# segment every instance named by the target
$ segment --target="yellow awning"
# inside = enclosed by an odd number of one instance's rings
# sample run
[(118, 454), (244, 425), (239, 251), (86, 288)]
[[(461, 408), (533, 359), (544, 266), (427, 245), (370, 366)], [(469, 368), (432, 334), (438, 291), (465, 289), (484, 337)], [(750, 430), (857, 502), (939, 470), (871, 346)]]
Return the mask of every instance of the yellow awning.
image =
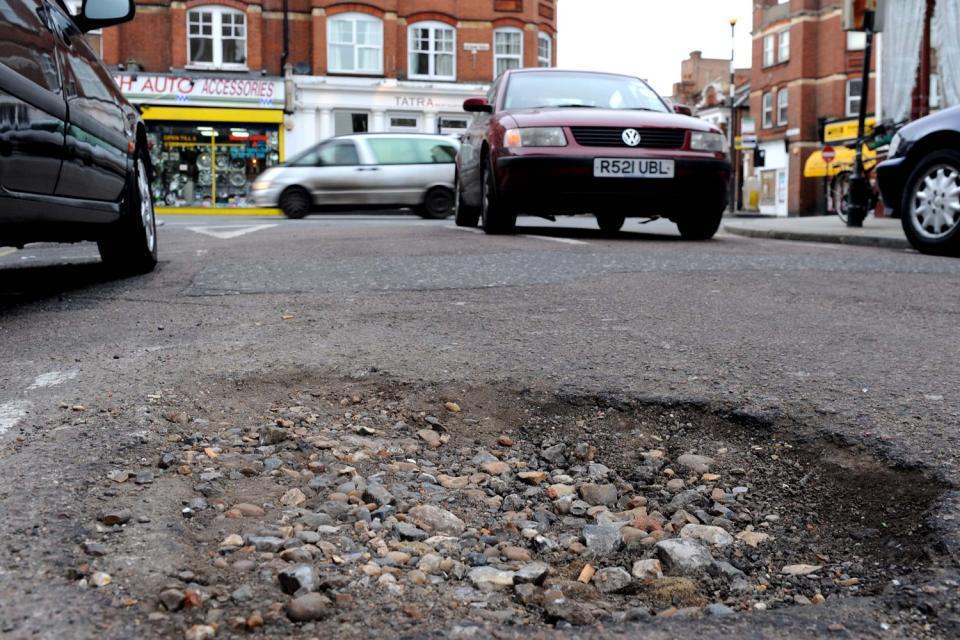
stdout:
[[(855, 159), (855, 149), (846, 147), (835, 147), (836, 156), (833, 162), (828, 165), (824, 160), (821, 151), (816, 151), (807, 159), (804, 170), (804, 177), (811, 178), (834, 177), (840, 173), (853, 170)], [(877, 164), (877, 153), (864, 145), (863, 150), (864, 165), (868, 170)]]

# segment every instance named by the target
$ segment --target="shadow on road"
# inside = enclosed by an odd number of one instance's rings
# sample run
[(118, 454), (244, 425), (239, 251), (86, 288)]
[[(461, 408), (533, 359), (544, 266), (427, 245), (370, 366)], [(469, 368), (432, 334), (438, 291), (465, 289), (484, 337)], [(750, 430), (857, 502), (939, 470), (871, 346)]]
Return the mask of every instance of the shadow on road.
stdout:
[[(626, 224), (626, 228), (618, 232), (611, 233), (596, 229), (573, 227), (557, 226), (526, 226), (520, 222), (517, 227), (517, 234), (535, 235), (547, 237), (586, 240), (618, 240), (641, 241), (674, 242), (682, 241), (679, 235), (672, 235), (644, 231), (642, 226)], [(633, 229), (638, 226), (638, 230)]]
[(0, 312), (18, 305), (54, 297), (67, 293), (106, 283), (124, 281), (126, 277), (117, 275), (98, 262), (91, 263), (0, 267)]

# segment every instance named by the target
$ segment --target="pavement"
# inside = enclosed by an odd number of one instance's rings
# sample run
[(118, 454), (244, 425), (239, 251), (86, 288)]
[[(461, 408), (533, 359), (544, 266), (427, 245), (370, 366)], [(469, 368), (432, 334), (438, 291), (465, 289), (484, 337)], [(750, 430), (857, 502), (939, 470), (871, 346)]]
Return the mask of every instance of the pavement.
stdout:
[(845, 225), (835, 216), (811, 216), (790, 218), (770, 217), (735, 217), (725, 219), (723, 227), (726, 232), (742, 236), (761, 238), (879, 247), (898, 249), (909, 249), (910, 245), (903, 232), (900, 219), (869, 217), (861, 228), (852, 228)]
[[(829, 482), (786, 475), (758, 511), (757, 529), (779, 531), (776, 562), (797, 556), (828, 571), (787, 580), (797, 588), (843, 580), (847, 595), (805, 607), (758, 590), (729, 603), (737, 615), (603, 625), (603, 637), (793, 638), (798, 637), (957, 637), (960, 630), (959, 560), (960, 390), (956, 322), (960, 314), (960, 261), (896, 249), (742, 237), (730, 229), (763, 222), (733, 221), (711, 242), (684, 242), (670, 223), (629, 221), (621, 233), (604, 234), (585, 216), (554, 223), (522, 217), (517, 236), (498, 236), (405, 215), (309, 217), (305, 219), (168, 217), (159, 229), (160, 265), (145, 277), (116, 278), (102, 268), (94, 245), (31, 245), (0, 257), (0, 634), (5, 638), (181, 638), (192, 624), (223, 623), (216, 637), (234, 637), (222, 610), (256, 606), (267, 620), (266, 637), (321, 637), (339, 632), (337, 620), (369, 610), (373, 628), (364, 630), (355, 618), (343, 636), (490, 637), (484, 613), (513, 611), (501, 594), (472, 595), (478, 603), (449, 605), (464, 618), (454, 629), (383, 607), (374, 583), (343, 600), (344, 612), (311, 626), (272, 626), (268, 612), (285, 597), (270, 578), (279, 559), (263, 557), (248, 582), (274, 599), (238, 605), (232, 600), (217, 544), (241, 525), (210, 508), (190, 520), (182, 510), (242, 484), (292, 482), (287, 467), (265, 477), (237, 463), (236, 443), (248, 441), (294, 404), (316, 401), (341, 412), (323, 427), (369, 418), (330, 399), (333, 390), (360, 384), (388, 413), (409, 394), (436, 405), (451, 394), (469, 419), (479, 415), (532, 437), (550, 437), (550, 430), (527, 400), (538, 393), (565, 407), (588, 406), (594, 419), (611, 407), (647, 407), (657, 422), (626, 427), (615, 423), (590, 437), (605, 438), (627, 469), (641, 463), (638, 439), (655, 434), (669, 454), (726, 452), (737, 483), (756, 486), (745, 459), (754, 455), (773, 468), (803, 450), (802, 463), (829, 468)], [(525, 609), (523, 624), (504, 623), (496, 637), (598, 637), (599, 631), (555, 628)], [(157, 594), (169, 584), (198, 586), (212, 599), (202, 607), (178, 612), (158, 610)], [(452, 428), (450, 448), (476, 451), (493, 433), (481, 421), (474, 436)], [(193, 476), (156, 466), (162, 451), (195, 455)], [(105, 526), (97, 517), (119, 506), (134, 510), (127, 526)], [(683, 439), (711, 430), (711, 449), (688, 451)], [(779, 589), (778, 565), (760, 563), (750, 569)], [(151, 474), (142, 484), (107, 479), (120, 469)], [(90, 588), (91, 570), (112, 575), (112, 585)], [(879, 573), (884, 579), (859, 588), (852, 579)], [(252, 490), (247, 500), (276, 503), (280, 494), (265, 498)], [(424, 466), (436, 457), (428, 452), (408, 455)], [(385, 446), (380, 453), (408, 457), (407, 449)], [(761, 517), (771, 511), (795, 531)], [(853, 512), (859, 525), (836, 530)], [(392, 615), (397, 627), (377, 626)], [(759, 556), (746, 548), (743, 563)]]

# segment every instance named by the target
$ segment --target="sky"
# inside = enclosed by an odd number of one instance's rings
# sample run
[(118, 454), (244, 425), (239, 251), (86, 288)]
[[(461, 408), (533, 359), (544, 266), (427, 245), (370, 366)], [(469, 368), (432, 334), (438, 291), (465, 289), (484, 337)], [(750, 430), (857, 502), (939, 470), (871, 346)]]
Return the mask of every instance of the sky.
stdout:
[(749, 67), (751, 63), (752, 0), (558, 0), (557, 14), (558, 22), (558, 66), (562, 68), (610, 71), (631, 74), (645, 79), (662, 95), (671, 96), (673, 83), (680, 81), (680, 64), (693, 50), (702, 50), (704, 57), (729, 58), (731, 49), (730, 18), (737, 18), (735, 61), (738, 67)]

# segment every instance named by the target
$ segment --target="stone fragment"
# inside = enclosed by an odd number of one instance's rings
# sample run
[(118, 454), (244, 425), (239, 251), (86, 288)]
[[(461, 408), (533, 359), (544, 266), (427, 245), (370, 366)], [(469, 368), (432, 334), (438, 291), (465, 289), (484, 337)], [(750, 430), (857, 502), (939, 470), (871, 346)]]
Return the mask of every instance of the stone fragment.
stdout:
[(705, 607), (705, 614), (709, 616), (726, 616), (735, 614), (735, 610), (721, 603), (711, 603)]
[(632, 568), (632, 575), (639, 580), (651, 580), (663, 577), (661, 563), (655, 559), (636, 560)]
[(498, 444), (505, 447), (512, 447), (514, 444), (514, 440), (509, 436), (505, 435), (501, 435), (498, 439)]
[(780, 572), (787, 575), (799, 576), (803, 576), (811, 574), (822, 568), (820, 565), (798, 564), (784, 566)]
[(135, 484), (142, 485), (147, 484), (151, 484), (154, 480), (154, 476), (152, 471), (146, 470), (142, 470), (136, 474), (134, 480)]
[(473, 585), (479, 589), (500, 589), (513, 586), (514, 582), (515, 572), (509, 571), (499, 570), (493, 567), (484, 566), (472, 568), (467, 577)]
[(616, 593), (624, 591), (628, 589), (632, 583), (632, 577), (627, 571), (620, 567), (609, 567), (598, 570), (592, 581), (600, 593)]
[(429, 532), (438, 533), (457, 536), (464, 532), (465, 524), (461, 519), (452, 513), (442, 508), (427, 504), (416, 506), (409, 510), (408, 516), (412, 522), (421, 528)]
[(102, 514), (99, 516), (100, 521), (109, 526), (112, 526), (125, 524), (130, 521), (132, 514), (128, 509), (122, 509), (121, 510), (109, 511)]
[(288, 594), (298, 596), (317, 590), (319, 583), (319, 577), (317, 571), (313, 566), (306, 564), (300, 564), (282, 571), (278, 575), (278, 580), (283, 591)]
[(402, 540), (417, 541), (421, 541), (426, 540), (429, 536), (429, 534), (413, 524), (405, 522), (401, 522), (395, 525), (394, 529), (398, 535)]
[(375, 483), (369, 483), (364, 492), (364, 499), (374, 503), (378, 506), (382, 506), (391, 504), (395, 502), (395, 498), (386, 488), (379, 484)]
[(696, 490), (690, 489), (676, 494), (669, 504), (668, 507), (670, 513), (686, 508), (692, 505), (699, 505), (705, 502), (705, 497)]
[(691, 454), (685, 454), (680, 456), (676, 460), (676, 465), (682, 469), (692, 473), (701, 474), (709, 472), (715, 463), (715, 460), (707, 456)]
[(305, 622), (323, 619), (330, 614), (331, 601), (326, 597), (318, 593), (313, 592), (298, 597), (290, 601), (286, 606), (286, 612), (289, 619), (295, 622)]
[(108, 574), (104, 572), (94, 572), (87, 583), (96, 588), (100, 588), (108, 586), (112, 583), (112, 577)]
[(514, 546), (507, 546), (501, 550), (502, 556), (511, 561), (520, 561), (525, 562), (530, 561), (531, 557), (529, 551), (525, 548)]
[(243, 546), (243, 539), (240, 535), (236, 534), (231, 534), (226, 537), (220, 544), (220, 548), (231, 547), (239, 547)]
[(611, 484), (595, 484), (591, 483), (582, 485), (579, 490), (580, 495), (583, 500), (591, 505), (600, 505), (611, 506), (615, 504), (617, 500), (617, 489), (615, 485)]
[(560, 483), (556, 483), (549, 486), (546, 491), (548, 497), (553, 500), (566, 496), (571, 495), (571, 496), (576, 494), (576, 489), (574, 486)]
[(231, 511), (236, 511), (241, 517), (263, 517), (266, 513), (264, 509), (257, 505), (249, 503), (239, 503), (231, 507)]
[(159, 596), (159, 602), (167, 611), (176, 611), (181, 608), (184, 598), (184, 593), (180, 590), (171, 588), (161, 592)]
[(536, 486), (542, 483), (546, 479), (547, 475), (545, 472), (539, 471), (525, 471), (517, 473), (517, 478), (529, 485)]
[(446, 402), (444, 405), (447, 411), (454, 413), (458, 413), (462, 411), (460, 405), (454, 402)]
[(216, 627), (204, 624), (200, 624), (190, 627), (185, 633), (184, 640), (208, 640), (215, 637), (216, 633)]
[(550, 590), (543, 595), (543, 608), (549, 620), (562, 620), (572, 625), (579, 626), (590, 625), (595, 621), (596, 617), (593, 609), (587, 605), (577, 601), (567, 599), (561, 591)]
[(614, 525), (603, 524), (599, 525), (586, 525), (583, 530), (583, 535), (586, 545), (588, 551), (593, 557), (600, 558), (608, 556), (618, 551), (623, 543), (621, 528)]
[(440, 447), (442, 443), (441, 435), (437, 432), (431, 429), (424, 429), (417, 432), (417, 436), (422, 440), (430, 447), (435, 449)]
[(669, 539), (658, 542), (655, 546), (656, 553), (666, 573), (672, 575), (695, 575), (706, 570), (713, 561), (712, 557), (708, 549), (698, 542), (690, 539)]
[(656, 604), (663, 606), (674, 606), (678, 607), (699, 606), (704, 605), (704, 597), (700, 594), (697, 584), (688, 578), (684, 577), (664, 577), (644, 583), (643, 590)]
[(736, 539), (741, 541), (750, 546), (755, 548), (770, 538), (770, 535), (766, 533), (753, 531), (744, 531), (736, 534)]
[(714, 546), (725, 546), (733, 543), (734, 539), (728, 532), (719, 527), (715, 526), (692, 524), (687, 524), (681, 529), (680, 534), (681, 538), (698, 540), (707, 544)]
[(117, 483), (124, 483), (129, 479), (130, 475), (127, 471), (119, 470), (114, 469), (108, 473), (107, 478)]
[(549, 565), (543, 562), (530, 562), (514, 572), (514, 584), (532, 583), (533, 584), (541, 584), (548, 575), (550, 570)]
[(436, 479), (443, 488), (451, 490), (461, 490), (465, 488), (470, 484), (470, 480), (469, 476), (463, 476), (455, 477), (443, 474), (439, 475)]
[(280, 550), (284, 542), (283, 539), (273, 536), (250, 536), (246, 539), (248, 544), (254, 546), (257, 551), (262, 552), (276, 552)]
[(481, 467), (483, 471), (493, 476), (500, 476), (510, 472), (510, 466), (506, 463), (498, 460), (484, 463)]
[(281, 504), (288, 506), (299, 506), (306, 502), (306, 495), (298, 488), (292, 488), (283, 495), (280, 499)]

